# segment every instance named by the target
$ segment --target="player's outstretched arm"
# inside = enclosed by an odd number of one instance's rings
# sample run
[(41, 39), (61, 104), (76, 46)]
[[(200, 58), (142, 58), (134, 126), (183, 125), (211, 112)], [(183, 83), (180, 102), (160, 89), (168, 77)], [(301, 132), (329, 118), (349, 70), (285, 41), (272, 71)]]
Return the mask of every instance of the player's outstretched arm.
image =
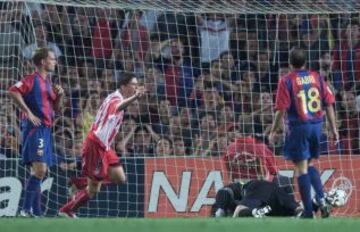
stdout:
[(11, 91), (9, 91), (9, 96), (14, 100), (16, 105), (25, 113), (30, 121), (36, 126), (40, 126), (41, 124), (41, 120), (33, 114), (24, 101), (24, 100), (21, 94), (17, 92)]
[(124, 110), (126, 108), (133, 102), (144, 95), (146, 91), (144, 87), (143, 88), (142, 86), (137, 88), (135, 94), (132, 96), (126, 99), (125, 99), (118, 105), (117, 110), (120, 111)]

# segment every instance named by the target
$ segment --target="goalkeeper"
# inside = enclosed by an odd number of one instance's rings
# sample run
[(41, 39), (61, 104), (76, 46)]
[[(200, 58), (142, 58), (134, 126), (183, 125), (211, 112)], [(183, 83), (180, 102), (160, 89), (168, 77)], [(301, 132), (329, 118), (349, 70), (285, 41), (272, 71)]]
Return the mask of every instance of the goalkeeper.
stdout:
[[(271, 182), (264, 180), (252, 180), (245, 184), (237, 182), (232, 183), (220, 189), (216, 195), (216, 201), (212, 208), (212, 216), (219, 217), (229, 216), (238, 217), (262, 217), (266, 215), (269, 216), (281, 216), (285, 217), (296, 216), (300, 216), (303, 210), (301, 203), (295, 201), (295, 200), (292, 186), (286, 183), (291, 179), (279, 175)], [(342, 205), (336, 205), (338, 198), (342, 197), (335, 191), (330, 191), (326, 196), (326, 202), (332, 207), (338, 207)], [(315, 212), (318, 211), (319, 207), (313, 199), (313, 208)]]
[(216, 195), (216, 201), (213, 206), (212, 213), (213, 216), (218, 217), (233, 215), (235, 217), (245, 217), (249, 216), (260, 217), (267, 215), (272, 216), (294, 216), (302, 212), (302, 207), (295, 200), (293, 194), (293, 190), (291, 186), (287, 184), (284, 184), (284, 180), (289, 181), (288, 177), (278, 176), (271, 182), (264, 180), (252, 180), (244, 184), (238, 182), (229, 184), (218, 191)]

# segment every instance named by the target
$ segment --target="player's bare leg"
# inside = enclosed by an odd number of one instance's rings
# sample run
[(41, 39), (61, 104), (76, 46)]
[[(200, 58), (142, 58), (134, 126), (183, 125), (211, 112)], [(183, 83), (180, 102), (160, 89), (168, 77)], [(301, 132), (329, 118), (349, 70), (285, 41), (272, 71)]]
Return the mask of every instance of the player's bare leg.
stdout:
[(117, 164), (118, 165), (113, 165), (109, 167), (108, 171), (108, 175), (112, 183), (117, 184), (126, 183), (126, 176), (123, 167), (121, 165)]
[(96, 181), (89, 178), (88, 179), (88, 185), (86, 189), (84, 189), (88, 194), (90, 198), (94, 198), (97, 194), (98, 193), (100, 192), (102, 183), (101, 181)]
[(42, 181), (45, 177), (47, 172), (47, 164), (43, 162), (32, 162), (31, 169), (31, 177), (30, 177), (26, 186), (24, 203), (23, 210), (21, 210), (19, 216), (26, 217), (34, 216), (37, 217), (42, 216), (41, 201), (41, 183)]

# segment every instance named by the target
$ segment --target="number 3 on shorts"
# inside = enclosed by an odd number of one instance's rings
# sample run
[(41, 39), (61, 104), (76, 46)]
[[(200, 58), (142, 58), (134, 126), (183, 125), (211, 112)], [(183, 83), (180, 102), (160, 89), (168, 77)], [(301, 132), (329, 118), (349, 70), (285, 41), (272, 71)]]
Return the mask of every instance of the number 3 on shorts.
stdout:
[(40, 138), (38, 139), (39, 143), (38, 148), (41, 149), (44, 147), (44, 139)]

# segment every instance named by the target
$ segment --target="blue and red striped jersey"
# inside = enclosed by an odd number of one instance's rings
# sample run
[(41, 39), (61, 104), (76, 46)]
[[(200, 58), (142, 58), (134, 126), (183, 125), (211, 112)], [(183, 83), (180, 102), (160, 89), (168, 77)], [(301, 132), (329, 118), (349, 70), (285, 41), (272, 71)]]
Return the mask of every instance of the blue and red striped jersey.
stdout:
[[(18, 82), (14, 85), (9, 88), (9, 91), (21, 93), (25, 102), (33, 114), (42, 120), (42, 124), (48, 127), (52, 125), (54, 114), (53, 105), (56, 99), (56, 95), (52, 88), (51, 82), (48, 77), (44, 78), (37, 72), (25, 76), (22, 80)], [(23, 118), (26, 120), (26, 117)]]
[(276, 110), (287, 111), (287, 117), (289, 122), (308, 122), (323, 121), (324, 107), (334, 103), (335, 99), (330, 89), (322, 77), (316, 72), (305, 70), (294, 70), (280, 79), (278, 86), (276, 98)]

